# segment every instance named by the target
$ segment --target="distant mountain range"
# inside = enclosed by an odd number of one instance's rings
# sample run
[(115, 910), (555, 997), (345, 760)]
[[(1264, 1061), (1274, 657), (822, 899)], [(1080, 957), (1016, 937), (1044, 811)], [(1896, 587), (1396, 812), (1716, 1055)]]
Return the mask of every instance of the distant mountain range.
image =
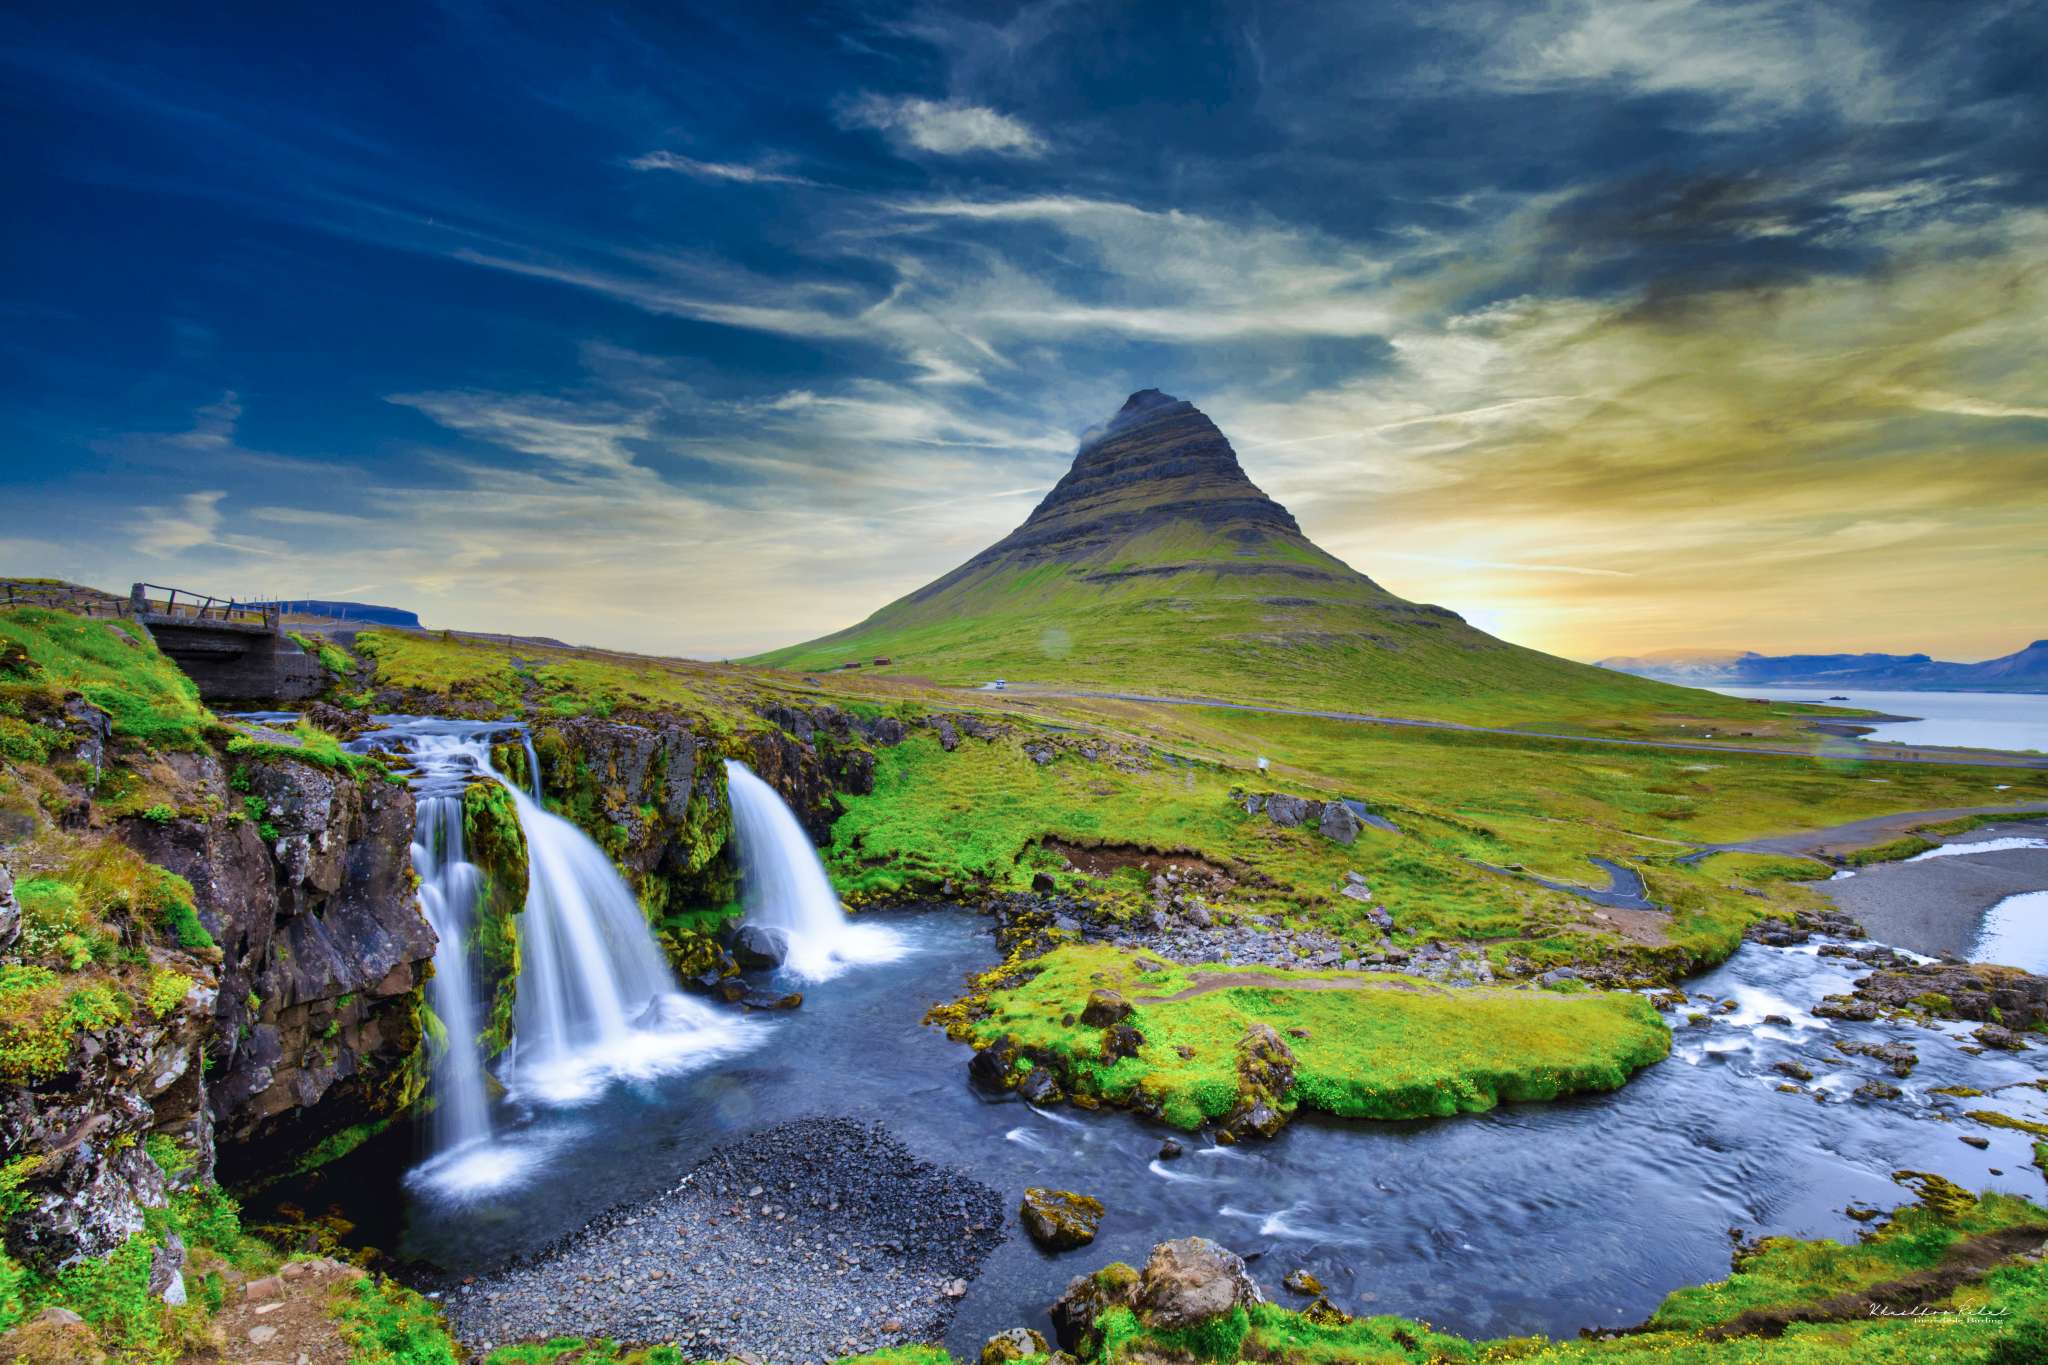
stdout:
[(1599, 660), (1599, 666), (1630, 674), (1701, 687), (1740, 686), (1860, 687), (1865, 689), (2018, 692), (2048, 692), (2048, 640), (2038, 640), (2011, 655), (1975, 663), (1941, 662), (1926, 654), (1810, 654), (1770, 656), (1748, 651), (1671, 650)]

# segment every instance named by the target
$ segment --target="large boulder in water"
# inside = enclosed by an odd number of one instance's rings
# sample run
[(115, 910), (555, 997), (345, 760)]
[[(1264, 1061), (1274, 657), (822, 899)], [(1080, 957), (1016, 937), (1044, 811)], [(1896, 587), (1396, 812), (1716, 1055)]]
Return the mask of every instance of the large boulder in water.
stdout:
[(1260, 1291), (1251, 1279), (1241, 1258), (1206, 1238), (1192, 1237), (1157, 1244), (1141, 1273), (1135, 1308), (1142, 1323), (1154, 1330), (1179, 1331), (1264, 1300)]
[(1061, 1348), (1086, 1356), (1101, 1345), (1095, 1322), (1111, 1307), (1130, 1308), (1147, 1330), (1181, 1332), (1264, 1301), (1246, 1270), (1244, 1260), (1208, 1239), (1193, 1237), (1156, 1245), (1141, 1272), (1119, 1262), (1072, 1280), (1049, 1312)]
[(1085, 1245), (1093, 1241), (1104, 1211), (1100, 1200), (1069, 1191), (1032, 1187), (1024, 1191), (1019, 1212), (1020, 1221), (1035, 1243), (1045, 1250), (1058, 1252)]
[(734, 936), (731, 948), (732, 955), (742, 969), (767, 969), (780, 966), (787, 955), (787, 939), (784, 931), (764, 925), (748, 924), (742, 926)]

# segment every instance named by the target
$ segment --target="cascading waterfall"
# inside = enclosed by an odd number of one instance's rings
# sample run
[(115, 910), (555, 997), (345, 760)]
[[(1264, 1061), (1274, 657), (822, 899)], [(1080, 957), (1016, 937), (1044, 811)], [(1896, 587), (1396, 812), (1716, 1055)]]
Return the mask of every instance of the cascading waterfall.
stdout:
[(584, 1099), (611, 1077), (648, 1075), (730, 1052), (743, 1044), (744, 1025), (735, 1017), (682, 995), (635, 897), (600, 848), (578, 828), (510, 786), (527, 846), (531, 879), (521, 927), (522, 961), (515, 1002), (513, 1042), (505, 1079), (514, 1091), (557, 1104)]
[(503, 1185), (530, 1166), (538, 1153), (513, 1150), (494, 1129), (480, 1030), (483, 1008), (470, 958), (481, 872), (464, 857), (462, 795), (477, 775), (498, 782), (511, 794), (526, 847), (530, 883), (520, 920), (521, 966), (516, 984), (512, 1042), (497, 1073), (511, 1099), (570, 1105), (587, 1099), (612, 1078), (649, 1076), (708, 1061), (751, 1045), (757, 1029), (682, 995), (632, 893), (596, 843), (492, 768), (489, 745), (495, 734), (518, 728), (538, 787), (538, 766), (524, 727), (385, 717), (386, 726), (362, 744), (402, 748), (413, 758), (417, 813), (412, 857), (420, 877), (422, 907), (439, 939), (427, 993), (446, 1034), (433, 1074), (432, 1156), (415, 1174), (443, 1194), (469, 1194)]
[(748, 923), (777, 931), (785, 946), (784, 969), (816, 982), (831, 978), (853, 965), (890, 961), (907, 951), (899, 935), (882, 926), (850, 923), (815, 850), (798, 820), (777, 792), (743, 764), (730, 759), (725, 764), (743, 880), (743, 899)]
[(491, 1130), (486, 1084), (480, 1051), (473, 1041), (478, 1033), (478, 999), (473, 985), (468, 952), (459, 950), (474, 913), (480, 882), (479, 870), (464, 857), (462, 795), (474, 756), (444, 742), (418, 751), (417, 812), (411, 859), (420, 881), (421, 906), (441, 945), (456, 945), (457, 951), (436, 950), (434, 972), (427, 985), (428, 1002), (447, 1034), (430, 1083), (436, 1102), (431, 1120), (433, 1150), (444, 1153), (489, 1138)]

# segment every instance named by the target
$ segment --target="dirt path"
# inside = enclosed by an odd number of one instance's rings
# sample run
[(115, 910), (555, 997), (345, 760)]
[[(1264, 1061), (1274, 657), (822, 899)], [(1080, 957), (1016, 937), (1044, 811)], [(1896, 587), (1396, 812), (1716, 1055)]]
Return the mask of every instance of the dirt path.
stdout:
[[(1391, 717), (1342, 711), (1281, 707), (1194, 697), (1178, 697), (1131, 693), (1074, 691), (1014, 683), (1005, 689), (1005, 695), (1032, 698), (1124, 701), (1133, 703), (1222, 709), (1333, 720), (1381, 726), (1445, 730), (1513, 738), (1551, 740), (1603, 745), (1728, 755), (1761, 755), (1815, 758), (1811, 747), (1718, 744), (1699, 742), (1636, 739), (1490, 727), (1455, 722)], [(1854, 756), (1867, 760), (1919, 763), (1943, 766), (1980, 766), (2048, 769), (2048, 756), (1852, 741)]]
[(329, 1302), (338, 1290), (362, 1277), (363, 1271), (336, 1261), (321, 1259), (288, 1263), (274, 1276), (230, 1280), (227, 1299), (212, 1325), (219, 1334), (216, 1346), (187, 1354), (180, 1365), (349, 1365), (350, 1349), (329, 1312)]

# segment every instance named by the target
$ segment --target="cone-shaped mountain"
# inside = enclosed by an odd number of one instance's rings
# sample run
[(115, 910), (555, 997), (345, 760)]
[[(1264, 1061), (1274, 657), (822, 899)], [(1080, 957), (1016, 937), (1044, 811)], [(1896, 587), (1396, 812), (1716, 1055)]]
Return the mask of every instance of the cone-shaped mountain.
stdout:
[(1702, 696), (1511, 645), (1472, 628), (1448, 608), (1406, 602), (1310, 542), (1289, 512), (1250, 481), (1224, 433), (1193, 404), (1149, 388), (1132, 395), (1108, 423), (1085, 436), (1067, 473), (1017, 529), (958, 568), (844, 631), (760, 656), (751, 662), (812, 670), (888, 656), (894, 670), (952, 684), (1002, 678), (1087, 689), (1217, 697), (1298, 706), (1501, 721), (1676, 705)]

